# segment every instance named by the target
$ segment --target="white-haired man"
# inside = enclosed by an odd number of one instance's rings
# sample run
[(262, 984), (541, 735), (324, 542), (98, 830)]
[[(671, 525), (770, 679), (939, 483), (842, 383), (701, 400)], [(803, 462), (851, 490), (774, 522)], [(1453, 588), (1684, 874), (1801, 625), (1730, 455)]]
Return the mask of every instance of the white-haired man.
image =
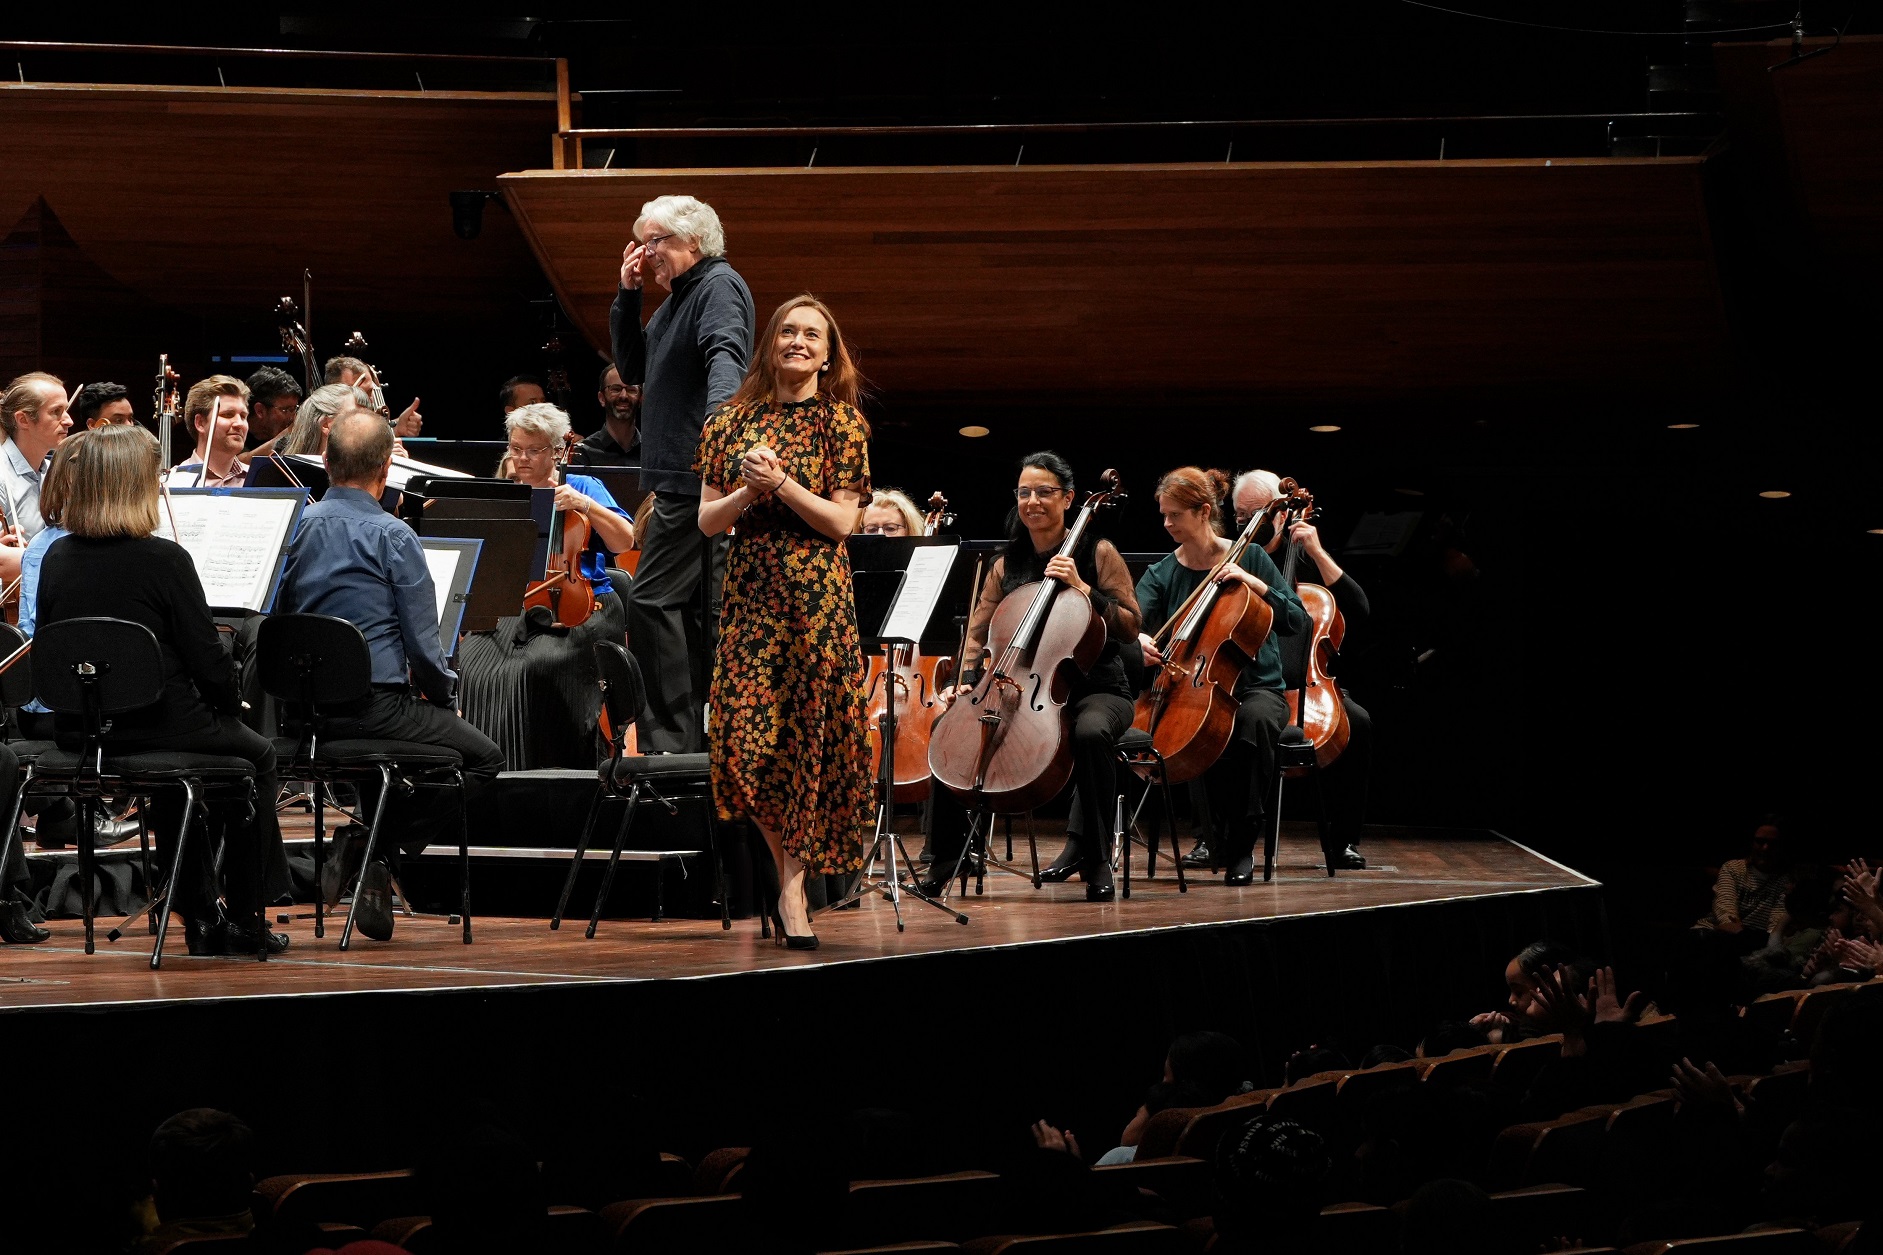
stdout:
[[(1339, 869), (1363, 869), (1367, 862), (1357, 849), (1365, 814), (1373, 746), (1373, 727), (1370, 714), (1342, 688), (1341, 695), (1349, 719), (1350, 737), (1344, 752), (1326, 772), (1325, 783), (1330, 803), (1332, 839), (1325, 856)], [(1371, 605), (1361, 586), (1342, 568), (1324, 546), (1314, 525), (1304, 521), (1294, 523), (1285, 534), (1258, 535), (1257, 540), (1282, 566), (1286, 544), (1299, 544), (1303, 555), (1315, 562), (1315, 572), (1300, 571), (1296, 582), (1316, 580), (1331, 592), (1350, 632), (1368, 617)], [(1237, 477), (1232, 495), (1238, 528), (1245, 527), (1250, 519), (1280, 495), (1280, 478), (1267, 470), (1251, 470)], [(1301, 682), (1312, 633), (1280, 638), (1285, 683), (1297, 688)], [(1209, 852), (1201, 846), (1186, 859), (1186, 865), (1210, 865)]]
[[(642, 385), (641, 425), (642, 487), (655, 494), (642, 508), (639, 558), (628, 606), (629, 641), (644, 674), (648, 705), (638, 730), (642, 748), (658, 752), (696, 752), (704, 747), (700, 723), (725, 537), (706, 538), (697, 527), (699, 481), (693, 467), (705, 418), (732, 397), (744, 377), (752, 350), (755, 314), (749, 287), (726, 260), (724, 231), (713, 208), (691, 197), (669, 195), (647, 202), (634, 226), (634, 241), (624, 250), (619, 290), (611, 312), (612, 353), (622, 385)], [(670, 294), (642, 328), (643, 282), (649, 280)]]

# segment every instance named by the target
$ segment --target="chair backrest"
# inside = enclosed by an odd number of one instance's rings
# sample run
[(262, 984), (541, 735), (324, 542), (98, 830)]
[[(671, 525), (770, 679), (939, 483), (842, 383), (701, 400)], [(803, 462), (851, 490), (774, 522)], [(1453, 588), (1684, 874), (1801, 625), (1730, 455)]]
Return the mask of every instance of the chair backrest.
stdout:
[(957, 1240), (983, 1233), (996, 1222), (1000, 1200), (1000, 1177), (984, 1171), (965, 1171), (933, 1177), (858, 1181), (851, 1183), (845, 1217), (846, 1247), (881, 1245), (905, 1239)]
[(734, 1194), (707, 1197), (639, 1200), (612, 1204), (601, 1212), (603, 1228), (612, 1236), (612, 1249), (619, 1251), (672, 1252), (676, 1255), (738, 1250), (742, 1218), (742, 1199)]
[(256, 1194), (278, 1220), (312, 1224), (324, 1221), (342, 1222), (368, 1228), (388, 1219), (422, 1213), (424, 1207), (414, 1173), (408, 1169), (376, 1172), (332, 1174), (300, 1173), (268, 1178), (257, 1184)]
[(621, 643), (610, 640), (599, 640), (593, 645), (605, 712), (617, 746), (625, 735), (627, 728), (637, 720), (645, 702), (644, 682), (638, 661)]
[(57, 713), (86, 714), (88, 705), (96, 703), (91, 713), (101, 717), (149, 706), (160, 698), (164, 682), (162, 653), (155, 634), (142, 624), (111, 617), (82, 617), (41, 625), (34, 639), (34, 693), (43, 704)]
[(372, 680), (371, 653), (359, 628), (346, 619), (328, 615), (286, 614), (269, 616), (260, 626), (257, 645), (261, 684), (266, 693), (289, 706), (318, 711), (358, 703), (370, 695)]
[[(22, 706), (32, 699), (32, 657), (30, 653), (18, 658), (5, 672), (0, 672), (0, 704), (10, 710)], [(0, 622), (0, 660), (10, 657), (26, 644), (28, 638), (16, 625)]]

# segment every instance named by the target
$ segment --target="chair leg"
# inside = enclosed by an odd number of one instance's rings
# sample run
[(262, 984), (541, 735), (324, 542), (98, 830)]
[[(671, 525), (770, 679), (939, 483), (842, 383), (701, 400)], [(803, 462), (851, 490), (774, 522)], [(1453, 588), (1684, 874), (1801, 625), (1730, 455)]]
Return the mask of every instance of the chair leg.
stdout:
[(1272, 881), (1277, 860), (1284, 778), (1278, 770), (1276, 775), (1271, 807), (1267, 819), (1264, 843), (1264, 882)]
[(85, 798), (80, 802), (78, 819), (77, 860), (81, 882), (81, 898), (84, 929), (84, 950), (87, 955), (95, 953), (94, 886), (95, 854), (92, 843), (94, 807), (95, 799)]
[(1335, 855), (1331, 824), (1328, 816), (1324, 784), (1318, 766), (1309, 766), (1308, 775), (1313, 784), (1317, 813), (1317, 827), (1323, 851), (1328, 877), (1336, 876)]
[[(174, 847), (167, 887), (158, 921), (157, 933), (149, 965), (152, 970), (160, 969), (176, 889), (186, 864), (189, 833), (194, 819), (197, 799), (194, 783), (186, 779), (183, 783), (185, 799), (177, 840)], [(81, 842), (82, 849), (89, 843)]]
[(1115, 797), (1114, 814), (1113, 857), (1120, 867), (1120, 889), (1122, 898), (1128, 900), (1131, 895), (1131, 846), (1130, 832), (1125, 823), (1125, 796), (1121, 788)]
[(641, 784), (637, 781), (631, 788), (627, 800), (627, 806), (616, 835), (600, 889), (594, 903), (590, 920), (585, 935), (585, 939), (594, 939), (604, 904), (609, 895), (626, 839), (631, 829), (640, 798)]
[(368, 833), (360, 870), (354, 888), (352, 902), (347, 913), (339, 946), (341, 952), (349, 949), (357, 912), (363, 891), (363, 884), (376, 850), (377, 841), (392, 785), (390, 767), (383, 764), (380, 768), (382, 785)]
[(1032, 884), (1035, 889), (1041, 888), (1043, 883), (1041, 878), (1033, 811), (1029, 810), (1025, 816), (1026, 831), (1032, 874)]
[[(32, 771), (30, 766), (20, 780), (13, 804), (10, 811), (4, 837), (0, 839), (0, 866), (4, 866), (11, 858), (15, 844), (19, 844), (22, 861), (24, 857), (23, 838), (20, 826), (23, 813), (23, 803), (26, 793), (32, 782)], [(150, 882), (146, 873), (146, 888)]]
[(312, 797), (314, 832), (315, 937), (322, 940), (325, 935), (324, 919), (326, 904), (323, 872), (325, 861), (325, 835), (324, 820), (325, 786), (323, 781), (317, 778), (312, 783)]
[(1158, 779), (1164, 812), (1167, 819), (1170, 837), (1170, 856), (1175, 868), (1180, 893), (1187, 893), (1187, 879), (1182, 857), (1175, 810), (1167, 774), (1160, 768)]
[(468, 839), (468, 809), (462, 770), (455, 775), (459, 802), (460, 856), (460, 908), (462, 944), (471, 945), (473, 940), (470, 884), (471, 866)]
[(157, 922), (155, 914), (156, 891), (152, 877), (150, 857), (150, 839), (147, 815), (150, 802), (149, 796), (139, 797), (137, 802), (140, 856), (140, 862), (144, 885), (152, 903), (146, 912), (149, 933), (154, 936), (157, 930)]
[(1014, 855), (1012, 815), (1007, 815), (1004, 819), (1004, 825), (1006, 857), (1006, 861), (1013, 862)]
[[(664, 894), (665, 870), (667, 863), (667, 858), (663, 855), (656, 863), (655, 900), (654, 911), (650, 922), (658, 923), (664, 921)], [(684, 862), (681, 868), (684, 872)]]
[(728, 875), (719, 846), (715, 804), (708, 796), (705, 800), (707, 837), (713, 860), (715, 890), (721, 906), (722, 930), (730, 931), (732, 925), (730, 910), (730, 888)]
[[(258, 849), (255, 858), (255, 874), (253, 883), (258, 962), (267, 962), (271, 932), (266, 891), (267, 861)], [(256, 823), (260, 823), (262, 801), (257, 793), (254, 781), (251, 777), (248, 787), (249, 803)], [(272, 807), (275, 801), (271, 797), (265, 804)]]
[(558, 903), (549, 925), (551, 931), (558, 931), (565, 915), (586, 849), (598, 817), (603, 798), (608, 794), (606, 790), (599, 782), (583, 826), (578, 835), (571, 863), (559, 896)]

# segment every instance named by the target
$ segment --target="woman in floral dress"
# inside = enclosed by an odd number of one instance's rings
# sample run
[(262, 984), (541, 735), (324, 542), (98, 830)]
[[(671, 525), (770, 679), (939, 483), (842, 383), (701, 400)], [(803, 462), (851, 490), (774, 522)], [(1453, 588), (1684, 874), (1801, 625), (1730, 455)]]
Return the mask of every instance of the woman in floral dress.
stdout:
[(724, 819), (749, 818), (758, 827), (778, 864), (780, 893), (772, 912), (785, 945), (816, 949), (805, 896), (806, 866), (826, 874), (852, 873), (862, 865), (862, 831), (871, 815), (871, 761), (866, 732), (864, 671), (845, 541), (869, 497), (868, 428), (856, 405), (860, 379), (829, 309), (808, 294), (788, 301), (773, 314), (739, 392), (705, 424), (696, 467), (702, 483), (699, 525), (709, 537), (736, 528), (727, 558), (721, 633), (712, 683), (709, 742), (716, 807)]

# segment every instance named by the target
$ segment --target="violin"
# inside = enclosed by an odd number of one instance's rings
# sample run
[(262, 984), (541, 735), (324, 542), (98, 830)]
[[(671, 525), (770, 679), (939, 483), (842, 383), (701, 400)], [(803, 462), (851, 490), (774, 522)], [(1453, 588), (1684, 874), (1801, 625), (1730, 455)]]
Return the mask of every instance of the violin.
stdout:
[(1195, 779), (1217, 761), (1230, 744), (1238, 704), (1234, 691), (1243, 667), (1251, 662), (1269, 637), (1273, 624), (1273, 607), (1242, 583), (1218, 584), (1215, 576), (1244, 555), (1262, 524), (1288, 511), (1291, 503), (1307, 496), (1291, 478), (1281, 481), (1282, 495), (1252, 518), (1225, 555), (1152, 638), (1164, 659), (1150, 688), (1137, 698), (1132, 726), (1151, 734), (1171, 784)]
[[(552, 509), (549, 537), (550, 547), (544, 580), (526, 590), (523, 602), (524, 612), (535, 606), (547, 607), (558, 624), (565, 627), (576, 627), (586, 623), (598, 605), (592, 582), (582, 572), (581, 559), (589, 544), (590, 527), (585, 517), (557, 506)], [(558, 451), (552, 479), (558, 486), (566, 481), (567, 459), (580, 438), (572, 432), (565, 435), (562, 448)]]
[[(953, 673), (954, 661), (949, 657), (924, 656), (917, 645), (892, 646), (893, 671), (886, 669), (883, 655), (871, 655), (866, 680), (866, 722), (876, 773), (881, 776), (881, 729), (887, 714), (886, 705), (893, 691), (895, 703), (895, 802), (920, 802), (931, 792), (929, 758), (931, 728), (940, 712), (939, 691)], [(922, 535), (932, 537), (955, 522), (945, 497), (938, 491), (929, 498)]]
[[(1072, 772), (1071, 731), (1066, 707), (1073, 673), (1089, 673), (1103, 647), (1107, 629), (1087, 596), (1050, 577), (1015, 589), (1000, 601), (989, 626), (987, 657), (992, 661), (972, 691), (958, 696), (932, 727), (929, 760), (934, 778), (967, 801), (971, 809), (1013, 814), (1032, 809), (1059, 794)], [(1123, 502), (1118, 471), (1108, 468), (1101, 477), (1102, 489), (1091, 493), (1056, 553), (1072, 556), (1097, 511)]]
[[(1291, 723), (1301, 728), (1305, 740), (1314, 747), (1316, 766), (1325, 769), (1341, 756), (1351, 735), (1347, 709), (1331, 673), (1333, 660), (1344, 639), (1345, 623), (1332, 592), (1317, 583), (1299, 583), (1294, 585), (1309, 619), (1303, 674), (1298, 685), (1291, 675), (1287, 695)], [(1283, 537), (1293, 522), (1312, 520), (1314, 509), (1312, 496), (1302, 493), (1306, 501), (1293, 503), (1278, 527)], [(1292, 582), (1302, 544), (1286, 540), (1287, 550), (1281, 567), (1284, 578)]]

